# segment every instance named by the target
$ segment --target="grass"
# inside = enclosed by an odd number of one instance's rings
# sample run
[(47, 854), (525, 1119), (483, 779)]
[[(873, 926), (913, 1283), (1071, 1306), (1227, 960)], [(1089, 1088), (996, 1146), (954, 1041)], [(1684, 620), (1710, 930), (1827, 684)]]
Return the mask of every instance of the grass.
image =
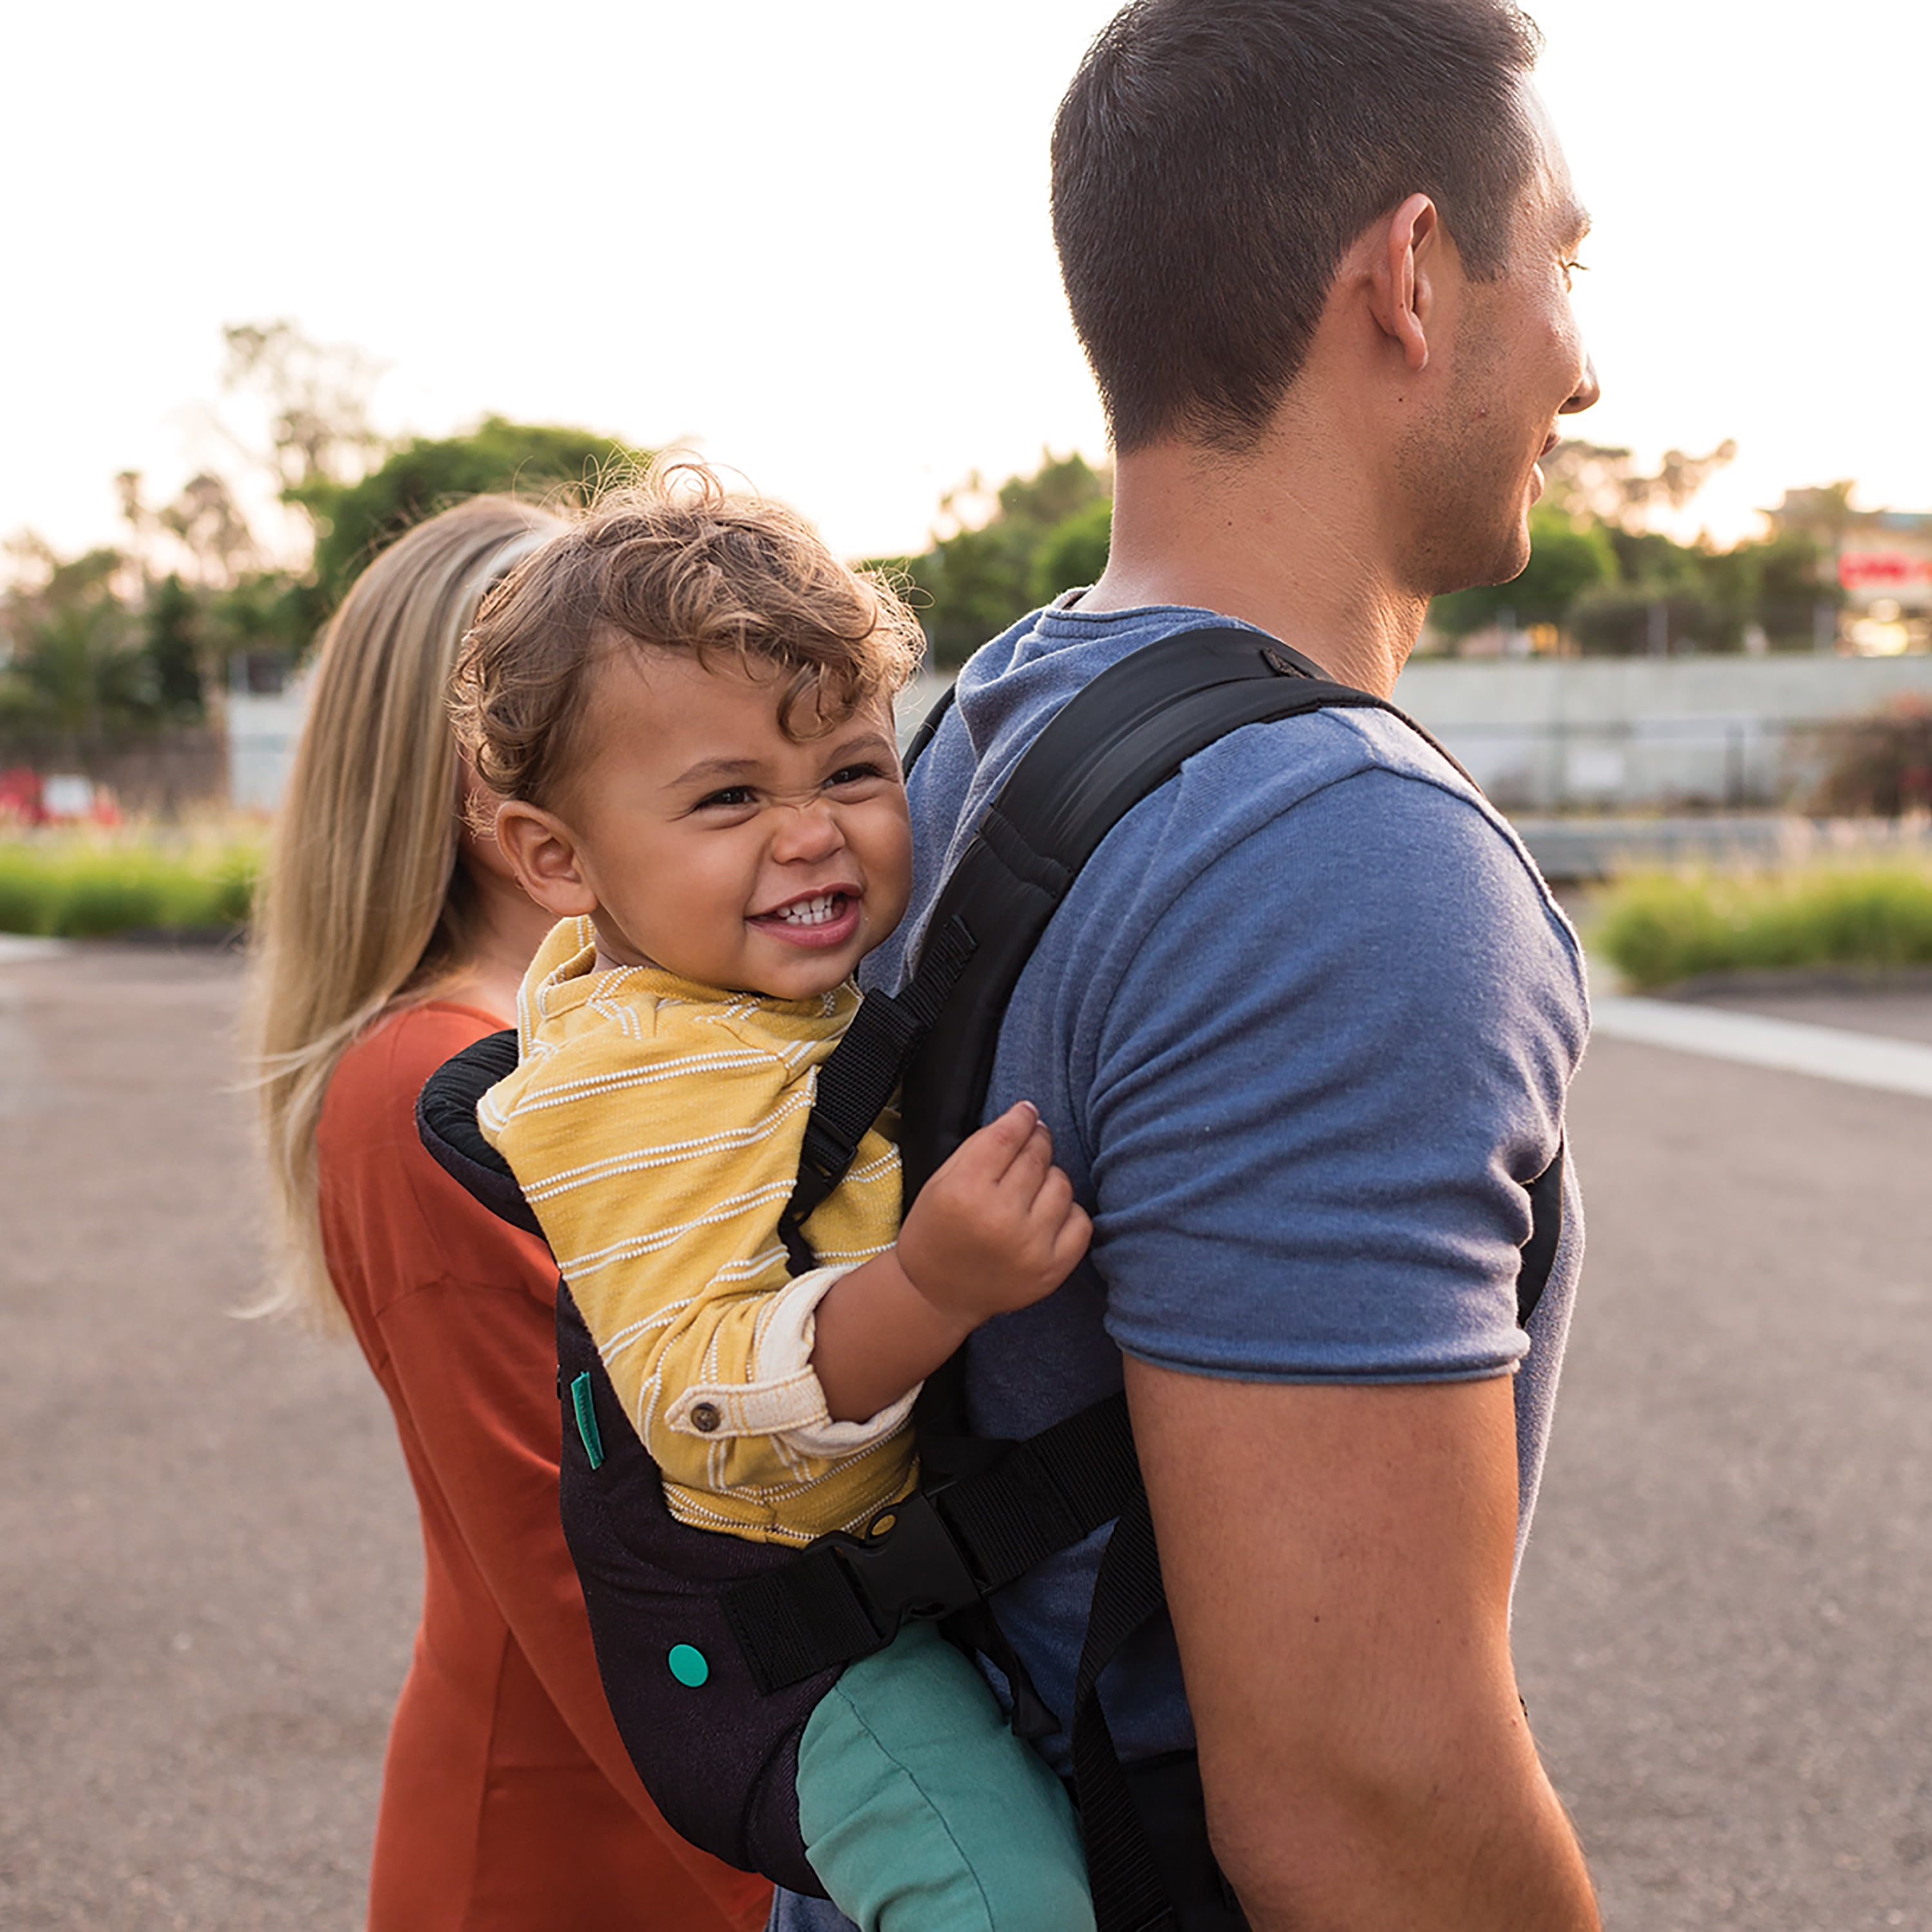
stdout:
[(1588, 934), (1592, 950), (1609, 959), (1634, 988), (1648, 989), (1704, 974), (1742, 970), (1839, 967), (1886, 968), (1932, 964), (1932, 868), (1895, 862), (1857, 865), (1826, 863), (1768, 873), (1648, 872), (1628, 874), (1611, 885), (1597, 902)]
[(234, 836), (183, 835), (125, 830), (112, 832), (36, 833), (0, 837), (0, 932), (58, 938), (107, 938), (135, 932), (200, 932), (238, 928), (246, 920), (261, 857), (260, 842)]

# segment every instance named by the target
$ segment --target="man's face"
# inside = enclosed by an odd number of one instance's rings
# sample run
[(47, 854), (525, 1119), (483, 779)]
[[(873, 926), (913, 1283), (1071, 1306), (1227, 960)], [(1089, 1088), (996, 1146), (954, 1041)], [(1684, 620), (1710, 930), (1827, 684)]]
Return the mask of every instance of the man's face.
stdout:
[(1526, 88), (1523, 111), (1540, 154), (1515, 212), (1510, 256), (1502, 275), (1486, 283), (1461, 277), (1442, 386), (1435, 401), (1403, 440), (1400, 475), (1411, 511), (1415, 588), (1426, 594), (1509, 580), (1522, 572), (1529, 557), (1527, 514), (1544, 488), (1539, 461), (1558, 441), (1560, 417), (1591, 407), (1599, 388), (1570, 306), (1570, 278), (1588, 220), (1576, 200), (1561, 148), (1538, 98)]

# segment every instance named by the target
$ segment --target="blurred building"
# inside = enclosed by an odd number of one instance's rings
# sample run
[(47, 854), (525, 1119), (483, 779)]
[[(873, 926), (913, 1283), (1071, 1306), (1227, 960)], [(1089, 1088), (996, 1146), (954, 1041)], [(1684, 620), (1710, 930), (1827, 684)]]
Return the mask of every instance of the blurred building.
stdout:
[(1840, 649), (1862, 656), (1893, 656), (1932, 651), (1932, 512), (1897, 510), (1855, 511), (1846, 502), (1846, 485), (1790, 491), (1771, 517), (1779, 526), (1806, 530), (1824, 540), (1834, 556), (1836, 577), (1846, 598), (1838, 638)]

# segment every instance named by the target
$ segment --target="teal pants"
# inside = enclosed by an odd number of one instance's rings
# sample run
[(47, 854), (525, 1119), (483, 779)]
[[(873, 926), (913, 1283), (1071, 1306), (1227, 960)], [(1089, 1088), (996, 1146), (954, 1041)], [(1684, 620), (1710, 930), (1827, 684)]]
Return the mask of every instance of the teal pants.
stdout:
[(886, 1650), (848, 1666), (809, 1718), (800, 1746), (797, 1786), (801, 1830), (809, 1861), (835, 1904), (864, 1932), (1093, 1932), (1094, 1921), (1077, 1821), (1060, 1783), (1037, 1754), (1011, 1733), (988, 1687), (970, 1663), (926, 1623), (910, 1624)]

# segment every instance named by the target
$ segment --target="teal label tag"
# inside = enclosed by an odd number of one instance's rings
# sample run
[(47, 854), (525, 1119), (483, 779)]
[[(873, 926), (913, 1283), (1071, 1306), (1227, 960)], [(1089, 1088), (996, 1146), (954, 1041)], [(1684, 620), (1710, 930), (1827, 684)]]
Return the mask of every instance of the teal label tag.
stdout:
[(591, 1376), (587, 1371), (576, 1377), (571, 1385), (571, 1394), (578, 1431), (592, 1471), (598, 1468), (605, 1458), (595, 1412)]

